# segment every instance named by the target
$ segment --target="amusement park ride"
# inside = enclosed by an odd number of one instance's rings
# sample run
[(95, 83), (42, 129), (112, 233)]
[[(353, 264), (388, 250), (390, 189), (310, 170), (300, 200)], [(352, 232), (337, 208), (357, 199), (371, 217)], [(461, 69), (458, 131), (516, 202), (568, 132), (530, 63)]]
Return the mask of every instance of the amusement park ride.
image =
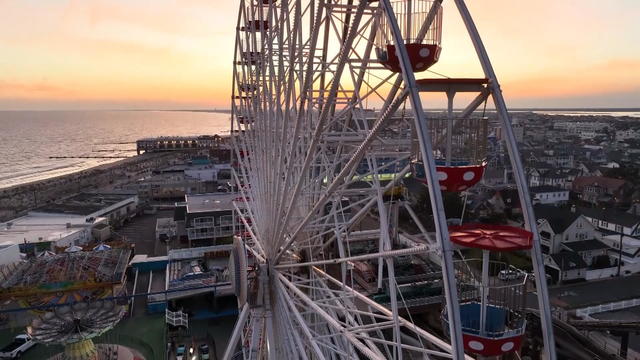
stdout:
[[(520, 350), (526, 324), (524, 313), (525, 282), (498, 283), (494, 276), (501, 265), (490, 260), (490, 252), (522, 251), (530, 254), (535, 275), (546, 359), (556, 359), (553, 334), (542, 256), (533, 211), (506, 104), (486, 50), (464, 0), (447, 0), (448, 11), (457, 11), (467, 31), (483, 73), (479, 78), (426, 77), (422, 74), (438, 61), (442, 52), (442, 0), (241, 0), (237, 25), (233, 80), (232, 137), (238, 165), (234, 173), (246, 210), (241, 216), (248, 235), (236, 239), (232, 256), (232, 280), (241, 311), (224, 358), (263, 359), (371, 359), (499, 357)], [(523, 211), (524, 227), (468, 223), (448, 227), (441, 192), (462, 192), (476, 185), (482, 178), (486, 163), (487, 120), (474, 112), (492, 98), (508, 152)], [(443, 299), (441, 317), (446, 336), (439, 337), (399, 315), (407, 305), (397, 281), (396, 258), (422, 255), (434, 259), (442, 269)], [(429, 233), (409, 206), (394, 190), (404, 178), (411, 175), (427, 184), (435, 231)], [(377, 270), (379, 289), (383, 279), (389, 290), (389, 306), (383, 306), (362, 292), (354, 280), (354, 261), (371, 263)], [(396, 215), (400, 206), (406, 208), (421, 230), (425, 242), (408, 245), (400, 241)], [(446, 116), (441, 120), (423, 110), (425, 93), (445, 95), (448, 103)], [(372, 253), (352, 254), (353, 239), (372, 234), (376, 245)], [(465, 92), (475, 96), (461, 111), (454, 111), (454, 95)], [(463, 248), (482, 249), (481, 262), (457, 256)]]
[(94, 344), (92, 339), (110, 330), (118, 323), (125, 313), (126, 299), (123, 303), (113, 300), (124, 294), (125, 270), (128, 263), (130, 251), (126, 249), (110, 249), (99, 251), (81, 251), (59, 254), (47, 253), (29, 262), (23, 262), (2, 276), (0, 283), (0, 299), (17, 301), (22, 308), (29, 309), (34, 316), (27, 329), (34, 341), (44, 344), (56, 344), (64, 346), (64, 352), (56, 359), (75, 360), (95, 360), (105, 358)]

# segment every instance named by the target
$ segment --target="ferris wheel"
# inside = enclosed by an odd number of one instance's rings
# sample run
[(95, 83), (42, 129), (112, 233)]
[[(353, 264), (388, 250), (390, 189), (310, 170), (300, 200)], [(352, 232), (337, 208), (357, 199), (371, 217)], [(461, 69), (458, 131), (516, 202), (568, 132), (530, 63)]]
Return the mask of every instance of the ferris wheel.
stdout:
[[(461, 79), (429, 76), (424, 72), (440, 59), (443, 0), (241, 0), (237, 24), (233, 80), (231, 137), (237, 161), (233, 175), (241, 193), (234, 206), (245, 228), (236, 236), (230, 261), (231, 279), (239, 304), (239, 315), (224, 357), (228, 359), (413, 359), (470, 358), (475, 355), (494, 356), (519, 350), (526, 325), (523, 306), (524, 282), (498, 283), (494, 276), (501, 266), (490, 259), (490, 252), (523, 251), (530, 253), (534, 269), (546, 357), (556, 359), (543, 265), (534, 216), (507, 109), (489, 59), (464, 0), (451, 0), (451, 11), (457, 11), (466, 26), (483, 73), (479, 78)], [(468, 223), (448, 226), (441, 193), (465, 191), (480, 182), (486, 165), (487, 119), (474, 112), (492, 98), (505, 139), (524, 215), (525, 227)], [(406, 178), (422, 181), (428, 188), (432, 217), (430, 223), (413, 210), (403, 184)], [(448, 100), (448, 112), (438, 117), (424, 112), (423, 93), (439, 94)], [(436, 309), (443, 332), (433, 331), (433, 325), (411, 317), (410, 308), (414, 306)], [(454, 254), (461, 248), (479, 248), (483, 254), (478, 266)], [(465, 92), (475, 95), (461, 112), (453, 112), (454, 95)], [(420, 231), (412, 236), (404, 231), (398, 216), (402, 211)]]

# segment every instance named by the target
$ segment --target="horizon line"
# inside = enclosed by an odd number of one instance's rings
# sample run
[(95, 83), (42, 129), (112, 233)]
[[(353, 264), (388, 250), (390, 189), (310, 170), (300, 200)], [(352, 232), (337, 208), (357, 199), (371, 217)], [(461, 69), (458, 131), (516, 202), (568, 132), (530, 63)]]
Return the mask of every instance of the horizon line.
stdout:
[[(67, 111), (145, 111), (188, 112), (216, 112), (225, 113), (232, 112), (230, 108), (195, 109), (163, 109), (159, 108), (137, 109), (129, 109), (125, 108), (119, 109), (100, 109), (78, 108), (71, 109), (0, 109), (0, 112), (22, 112), (26, 111), (43, 112), (48, 111), (53, 112), (58, 111), (62, 112)], [(514, 107), (509, 109), (509, 111), (584, 111), (607, 112), (611, 111), (630, 112), (640, 111), (640, 107)], [(423, 109), (426, 111), (446, 111), (446, 108), (435, 108), (433, 109)], [(486, 109), (489, 111), (494, 111), (494, 107)], [(464, 110), (464, 108), (454, 108), (454, 110)]]

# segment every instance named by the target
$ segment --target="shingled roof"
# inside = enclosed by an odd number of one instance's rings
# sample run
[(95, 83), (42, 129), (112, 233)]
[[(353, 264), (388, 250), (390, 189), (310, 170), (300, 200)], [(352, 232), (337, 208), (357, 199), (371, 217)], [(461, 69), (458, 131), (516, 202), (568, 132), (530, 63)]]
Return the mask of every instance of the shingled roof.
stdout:
[(589, 208), (582, 208), (582, 207), (578, 209), (578, 212), (589, 218), (593, 218), (611, 223), (613, 224), (622, 225), (626, 227), (632, 227), (636, 225), (640, 222), (640, 216), (624, 212), (611, 209)]
[(607, 189), (608, 193), (613, 193), (626, 184), (625, 180), (606, 177), (598, 176), (587, 176), (585, 177), (576, 177), (572, 184), (574, 190), (580, 190), (586, 186), (598, 186)]
[(562, 251), (555, 254), (550, 255), (553, 260), (559, 268), (563, 271), (573, 270), (578, 269), (583, 269), (588, 267), (587, 263), (575, 252), (571, 251)]
[(611, 247), (596, 239), (591, 239), (589, 240), (566, 242), (562, 244), (567, 247), (571, 250), (578, 253), (580, 252), (587, 251), (607, 249)]
[(534, 206), (534, 212), (537, 219), (545, 219), (550, 225), (553, 230), (556, 234), (563, 232), (580, 217), (580, 213), (550, 205), (545, 205), (539, 204)]

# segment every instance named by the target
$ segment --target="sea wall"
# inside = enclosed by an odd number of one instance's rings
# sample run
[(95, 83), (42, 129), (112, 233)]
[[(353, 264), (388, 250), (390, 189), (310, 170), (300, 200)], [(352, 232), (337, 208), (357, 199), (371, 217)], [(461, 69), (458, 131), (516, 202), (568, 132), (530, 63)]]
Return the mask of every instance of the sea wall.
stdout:
[(133, 180), (139, 175), (153, 169), (173, 164), (180, 157), (185, 155), (178, 153), (146, 153), (144, 154), (70, 174), (25, 184), (18, 185), (4, 189), (0, 189), (0, 221), (6, 221), (16, 217), (34, 208), (80, 192), (101, 189), (107, 189), (118, 184), (123, 184)]

